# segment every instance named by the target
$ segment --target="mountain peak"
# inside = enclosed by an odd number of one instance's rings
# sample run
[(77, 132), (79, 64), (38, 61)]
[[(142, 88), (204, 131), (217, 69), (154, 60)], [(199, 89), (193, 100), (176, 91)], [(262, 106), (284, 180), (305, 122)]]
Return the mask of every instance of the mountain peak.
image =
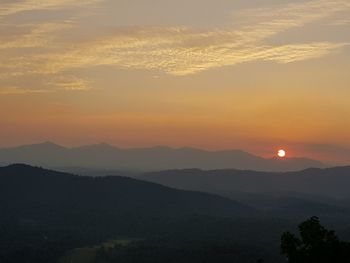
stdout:
[(66, 148), (62, 146), (50, 141), (45, 141), (47, 142), (44, 142), (36, 144), (23, 146), (23, 147), (27, 147), (43, 149), (51, 149), (49, 150), (58, 149), (66, 149)]
[(61, 150), (68, 149), (51, 141), (46, 141), (41, 143), (33, 144), (23, 145), (15, 147), (11, 147), (2, 149), (3, 150), (17, 151), (36, 150)]
[(37, 144), (38, 145), (52, 146), (55, 147), (63, 147), (51, 141), (45, 141), (45, 142)]
[(30, 169), (35, 167), (32, 166), (27, 164), (19, 163), (14, 163), (16, 164), (11, 164), (7, 166), (1, 168), (12, 169)]
[(12, 174), (13, 172), (18, 173), (29, 173), (34, 171), (39, 172), (43, 170), (41, 167), (35, 167), (27, 164), (21, 163), (14, 163), (16, 164), (12, 164), (2, 167), (0, 167), (0, 171), (1, 171)]
[(84, 145), (77, 147), (71, 149), (80, 150), (93, 150), (97, 151), (106, 150), (114, 150), (118, 149), (118, 148), (114, 146), (107, 143), (102, 142), (102, 143), (88, 145)]

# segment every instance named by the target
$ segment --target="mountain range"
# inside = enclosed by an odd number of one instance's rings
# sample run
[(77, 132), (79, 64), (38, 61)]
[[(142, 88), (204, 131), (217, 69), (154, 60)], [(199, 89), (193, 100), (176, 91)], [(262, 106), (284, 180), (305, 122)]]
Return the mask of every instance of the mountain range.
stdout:
[[(350, 237), (350, 195), (347, 190), (350, 183), (350, 167), (341, 167), (325, 169), (309, 169), (297, 172), (262, 172), (231, 170), (219, 170), (205, 171), (197, 169), (175, 170), (159, 172), (151, 172), (138, 175), (139, 179), (117, 176), (81, 176), (20, 164), (0, 167), (0, 262), (58, 262), (53, 260), (63, 256), (65, 252), (76, 248), (87, 247), (91, 248), (108, 240), (141, 240), (149, 245), (170, 242), (169, 246), (184, 244), (196, 247), (204, 241), (230, 243), (244, 259), (238, 262), (254, 262), (262, 256), (272, 262), (283, 262), (283, 258), (276, 257), (281, 233), (297, 222), (313, 215), (319, 215), (326, 224), (337, 226), (344, 237)], [(324, 195), (333, 195), (328, 200)], [(17, 252), (25, 250), (27, 254)], [(204, 252), (209, 248), (204, 245)]]
[[(134, 249), (138, 248), (138, 244), (142, 245), (149, 256), (157, 256), (165, 250), (155, 244), (162, 244), (172, 251), (183, 245), (188, 252), (206, 258), (208, 254), (226, 254), (228, 247), (231, 254), (225, 262), (231, 262), (232, 254), (240, 262), (254, 263), (263, 256), (270, 262), (284, 262), (278, 257), (280, 233), (292, 226), (292, 222), (282, 219), (268, 218), (257, 209), (231, 199), (208, 193), (174, 189), (154, 183), (118, 176), (91, 177), (74, 175), (21, 164), (16, 164), (0, 168), (0, 262), (33, 262), (37, 263), (58, 262), (94, 262), (90, 252), (77, 260), (57, 261), (75, 252), (95, 250), (108, 241), (108, 248), (124, 247), (128, 243)], [(132, 257), (140, 254), (138, 249), (130, 252)], [(169, 262), (165, 260), (149, 260), (146, 262)], [(213, 259), (207, 262), (214, 262), (219, 258), (211, 255)]]
[(175, 170), (147, 173), (138, 178), (145, 180), (162, 184), (163, 185), (179, 189), (201, 191), (220, 195), (239, 202), (264, 212), (270, 216), (281, 217), (291, 219), (302, 220), (313, 215), (316, 215), (330, 222), (341, 225), (347, 224), (350, 219), (350, 167), (333, 167), (335, 168), (315, 169), (308, 169), (296, 172), (263, 172), (236, 170), (216, 170), (206, 171), (197, 169)]
[(70, 167), (96, 169), (127, 171), (155, 171), (173, 169), (183, 169), (196, 168), (209, 170), (212, 169), (233, 169), (267, 171), (294, 171), (309, 168), (321, 168), (326, 166), (318, 161), (306, 158), (289, 158), (283, 159), (273, 158), (269, 159), (256, 156), (240, 150), (210, 151), (192, 148), (172, 148), (163, 146), (147, 148), (140, 148), (122, 149), (106, 144), (87, 145), (79, 147), (69, 148), (64, 147), (51, 142), (45, 142), (45, 143), (0, 149), (0, 163), (4, 164), (21, 163), (52, 168), (66, 168)]
[(49, 219), (56, 220), (61, 217), (84, 221), (87, 214), (92, 214), (97, 217), (101, 215), (112, 218), (127, 215), (134, 215), (139, 217), (152, 216), (160, 216), (169, 217), (191, 214), (232, 216), (241, 216), (254, 212), (254, 209), (229, 199), (212, 194), (190, 191), (172, 189), (158, 184), (138, 180), (126, 177), (115, 176), (97, 177), (78, 176), (20, 164), (16, 164), (0, 168), (0, 208), (2, 216), (6, 215), (15, 216), (27, 221), (36, 222)]
[(214, 170), (206, 171), (198, 169), (172, 170), (147, 173), (142, 176), (143, 179), (179, 189), (183, 189), (218, 193), (222, 195), (235, 195), (238, 193), (247, 193), (260, 194), (273, 193), (277, 196), (282, 196), (287, 193), (294, 196), (323, 197), (346, 199), (350, 197), (349, 187), (350, 185), (350, 166), (341, 167), (325, 168), (321, 169), (317, 168), (311, 168), (295, 172), (263, 172), (244, 170)]

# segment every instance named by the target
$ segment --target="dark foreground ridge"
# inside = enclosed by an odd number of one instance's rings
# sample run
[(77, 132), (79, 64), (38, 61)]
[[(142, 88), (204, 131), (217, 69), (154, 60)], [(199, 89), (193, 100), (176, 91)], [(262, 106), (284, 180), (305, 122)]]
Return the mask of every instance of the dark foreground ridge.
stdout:
[(95, 177), (83, 177), (20, 164), (0, 168), (0, 200), (4, 200), (0, 204), (7, 214), (18, 215), (27, 220), (39, 220), (60, 217), (63, 213), (77, 217), (81, 216), (85, 218), (85, 213), (109, 213), (111, 217), (128, 213), (141, 216), (149, 215), (178, 216), (192, 214), (219, 216), (229, 216), (233, 217), (246, 216), (255, 212), (252, 208), (231, 200), (211, 194), (189, 191), (177, 190), (157, 184), (119, 176)]
[[(285, 258), (280, 256), (280, 238), (282, 233), (293, 228), (296, 223), (286, 219), (270, 217), (240, 202), (212, 194), (174, 189), (154, 183), (118, 176), (96, 177), (85, 177), (19, 164), (0, 168), (0, 263), (56, 263), (77, 262), (112, 263), (116, 262), (129, 263), (161, 263), (165, 262), (184, 263), (229, 263), (233, 262), (246, 263), (267, 262), (280, 263), (285, 262)], [(350, 238), (349, 224), (344, 222), (339, 231), (346, 240)]]

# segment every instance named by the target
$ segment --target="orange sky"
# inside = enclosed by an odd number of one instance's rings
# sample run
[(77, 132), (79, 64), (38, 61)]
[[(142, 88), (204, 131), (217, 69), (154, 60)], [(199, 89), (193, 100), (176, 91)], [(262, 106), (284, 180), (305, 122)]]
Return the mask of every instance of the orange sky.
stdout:
[(208, 149), (225, 149), (238, 148), (268, 157), (281, 147), (287, 148), (290, 156), (305, 156), (339, 164), (350, 163), (350, 88), (350, 30), (350, 4), (348, 0), (280, 1), (226, 1), (192, 0), (188, 1), (152, 0), (142, 4), (138, 1), (109, 0), (50, 0), (34, 4), (34, 0), (6, 1), (0, 13), (0, 147), (33, 143), (50, 140), (68, 146), (104, 142), (123, 147), (166, 145), (177, 147), (190, 146)]

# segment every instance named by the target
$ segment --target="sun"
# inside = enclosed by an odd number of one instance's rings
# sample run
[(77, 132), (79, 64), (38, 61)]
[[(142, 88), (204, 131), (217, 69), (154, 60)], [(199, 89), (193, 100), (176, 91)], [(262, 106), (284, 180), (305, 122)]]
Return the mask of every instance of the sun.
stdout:
[(280, 151), (279, 149), (277, 153), (278, 157), (282, 158), (286, 157), (286, 151), (282, 149), (280, 149)]

